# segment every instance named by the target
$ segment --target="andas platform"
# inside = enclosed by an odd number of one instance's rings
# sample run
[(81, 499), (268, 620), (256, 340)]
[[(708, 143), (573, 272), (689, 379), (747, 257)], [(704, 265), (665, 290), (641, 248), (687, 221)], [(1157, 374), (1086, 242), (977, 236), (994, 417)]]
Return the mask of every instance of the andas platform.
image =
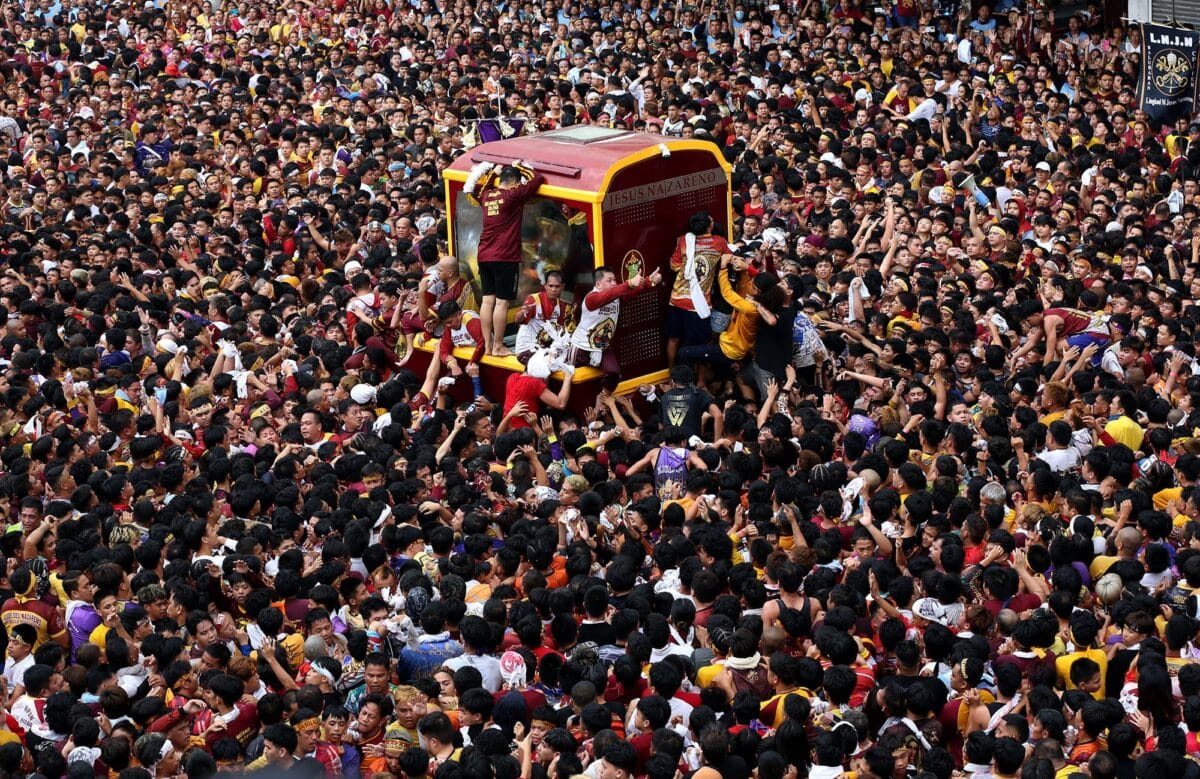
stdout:
[[(726, 234), (731, 223), (730, 168), (715, 145), (707, 141), (672, 139), (657, 135), (583, 125), (483, 144), (462, 155), (444, 173), (450, 245), (479, 300), (476, 248), (481, 226), (481, 211), (461, 192), (472, 166), (483, 160), (503, 166), (523, 158), (547, 179), (526, 207), (523, 220), (523, 258), (517, 301), (540, 289), (545, 272), (558, 269), (565, 275), (564, 299), (578, 309), (578, 302), (592, 287), (594, 270), (604, 265), (614, 270), (622, 281), (640, 270), (645, 276), (660, 268), (665, 284), (623, 302), (614, 343), (621, 367), (620, 395), (632, 391), (641, 383), (661, 381), (666, 377), (666, 352), (662, 326), (673, 274), (668, 263), (677, 238), (686, 232), (689, 218), (697, 211), (707, 210)], [(496, 400), (502, 399), (508, 375), (524, 368), (515, 358), (485, 357), (480, 372), (486, 394)], [(577, 412), (591, 404), (600, 387), (600, 371), (584, 367), (576, 371), (570, 407)], [(423, 371), (436, 346), (436, 340), (418, 341), (411, 368)], [(466, 399), (470, 385), (460, 381), (455, 390)], [(456, 352), (462, 360), (470, 357), (467, 348)]]

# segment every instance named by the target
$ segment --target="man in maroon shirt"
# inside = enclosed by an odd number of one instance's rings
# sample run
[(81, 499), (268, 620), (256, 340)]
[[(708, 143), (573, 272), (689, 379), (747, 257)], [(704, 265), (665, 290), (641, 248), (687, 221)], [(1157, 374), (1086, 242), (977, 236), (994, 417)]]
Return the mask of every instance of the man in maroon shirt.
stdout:
[(483, 181), (479, 193), (474, 193), (475, 184), (488, 169), (482, 168), (487, 162), (476, 166), (465, 190), (478, 199), (482, 209), (482, 227), (477, 250), (477, 259), (482, 290), (480, 313), (485, 353), (497, 356), (506, 356), (512, 353), (503, 343), (509, 305), (517, 296), (518, 273), (521, 259), (521, 229), (524, 204), (533, 196), (544, 181), (544, 177), (531, 169), (528, 163), (517, 160), (513, 165), (502, 168), (493, 185)]

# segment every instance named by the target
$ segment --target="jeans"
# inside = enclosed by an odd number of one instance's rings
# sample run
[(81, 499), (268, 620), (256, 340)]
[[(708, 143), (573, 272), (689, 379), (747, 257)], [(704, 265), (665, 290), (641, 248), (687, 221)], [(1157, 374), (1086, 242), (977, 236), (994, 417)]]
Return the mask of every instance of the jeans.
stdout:
[(708, 344), (687, 346), (680, 349), (677, 356), (677, 362), (692, 365), (704, 363), (720, 368), (730, 369), (734, 362), (725, 355), (717, 342)]

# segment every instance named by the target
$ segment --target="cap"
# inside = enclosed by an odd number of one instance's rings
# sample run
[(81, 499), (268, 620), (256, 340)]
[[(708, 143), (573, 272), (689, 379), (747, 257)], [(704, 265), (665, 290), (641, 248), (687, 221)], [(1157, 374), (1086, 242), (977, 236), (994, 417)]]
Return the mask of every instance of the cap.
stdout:
[(1051, 167), (1048, 162), (1043, 161), (1036, 164), (1036, 170), (1042, 171), (1049, 172), (1051, 171)]
[(352, 260), (344, 264), (343, 272), (346, 277), (362, 272), (363, 268), (362, 264), (356, 260)]
[(939, 601), (933, 598), (926, 597), (917, 600), (913, 605), (913, 614), (922, 618), (928, 621), (935, 622), (944, 626), (948, 625), (948, 616), (946, 610)]

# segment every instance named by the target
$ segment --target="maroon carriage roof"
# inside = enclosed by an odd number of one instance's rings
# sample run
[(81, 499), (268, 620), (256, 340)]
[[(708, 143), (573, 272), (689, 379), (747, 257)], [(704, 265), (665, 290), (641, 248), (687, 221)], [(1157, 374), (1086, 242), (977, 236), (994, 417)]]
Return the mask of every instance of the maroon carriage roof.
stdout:
[(454, 179), (464, 178), (474, 164), (484, 161), (507, 165), (516, 159), (526, 159), (545, 177), (547, 185), (591, 192), (600, 192), (613, 165), (630, 156), (651, 148), (665, 145), (670, 151), (703, 149), (720, 159), (717, 147), (709, 142), (675, 139), (646, 133), (584, 125), (580, 125), (534, 135), (518, 137), (482, 144), (461, 155), (447, 170), (461, 174)]

